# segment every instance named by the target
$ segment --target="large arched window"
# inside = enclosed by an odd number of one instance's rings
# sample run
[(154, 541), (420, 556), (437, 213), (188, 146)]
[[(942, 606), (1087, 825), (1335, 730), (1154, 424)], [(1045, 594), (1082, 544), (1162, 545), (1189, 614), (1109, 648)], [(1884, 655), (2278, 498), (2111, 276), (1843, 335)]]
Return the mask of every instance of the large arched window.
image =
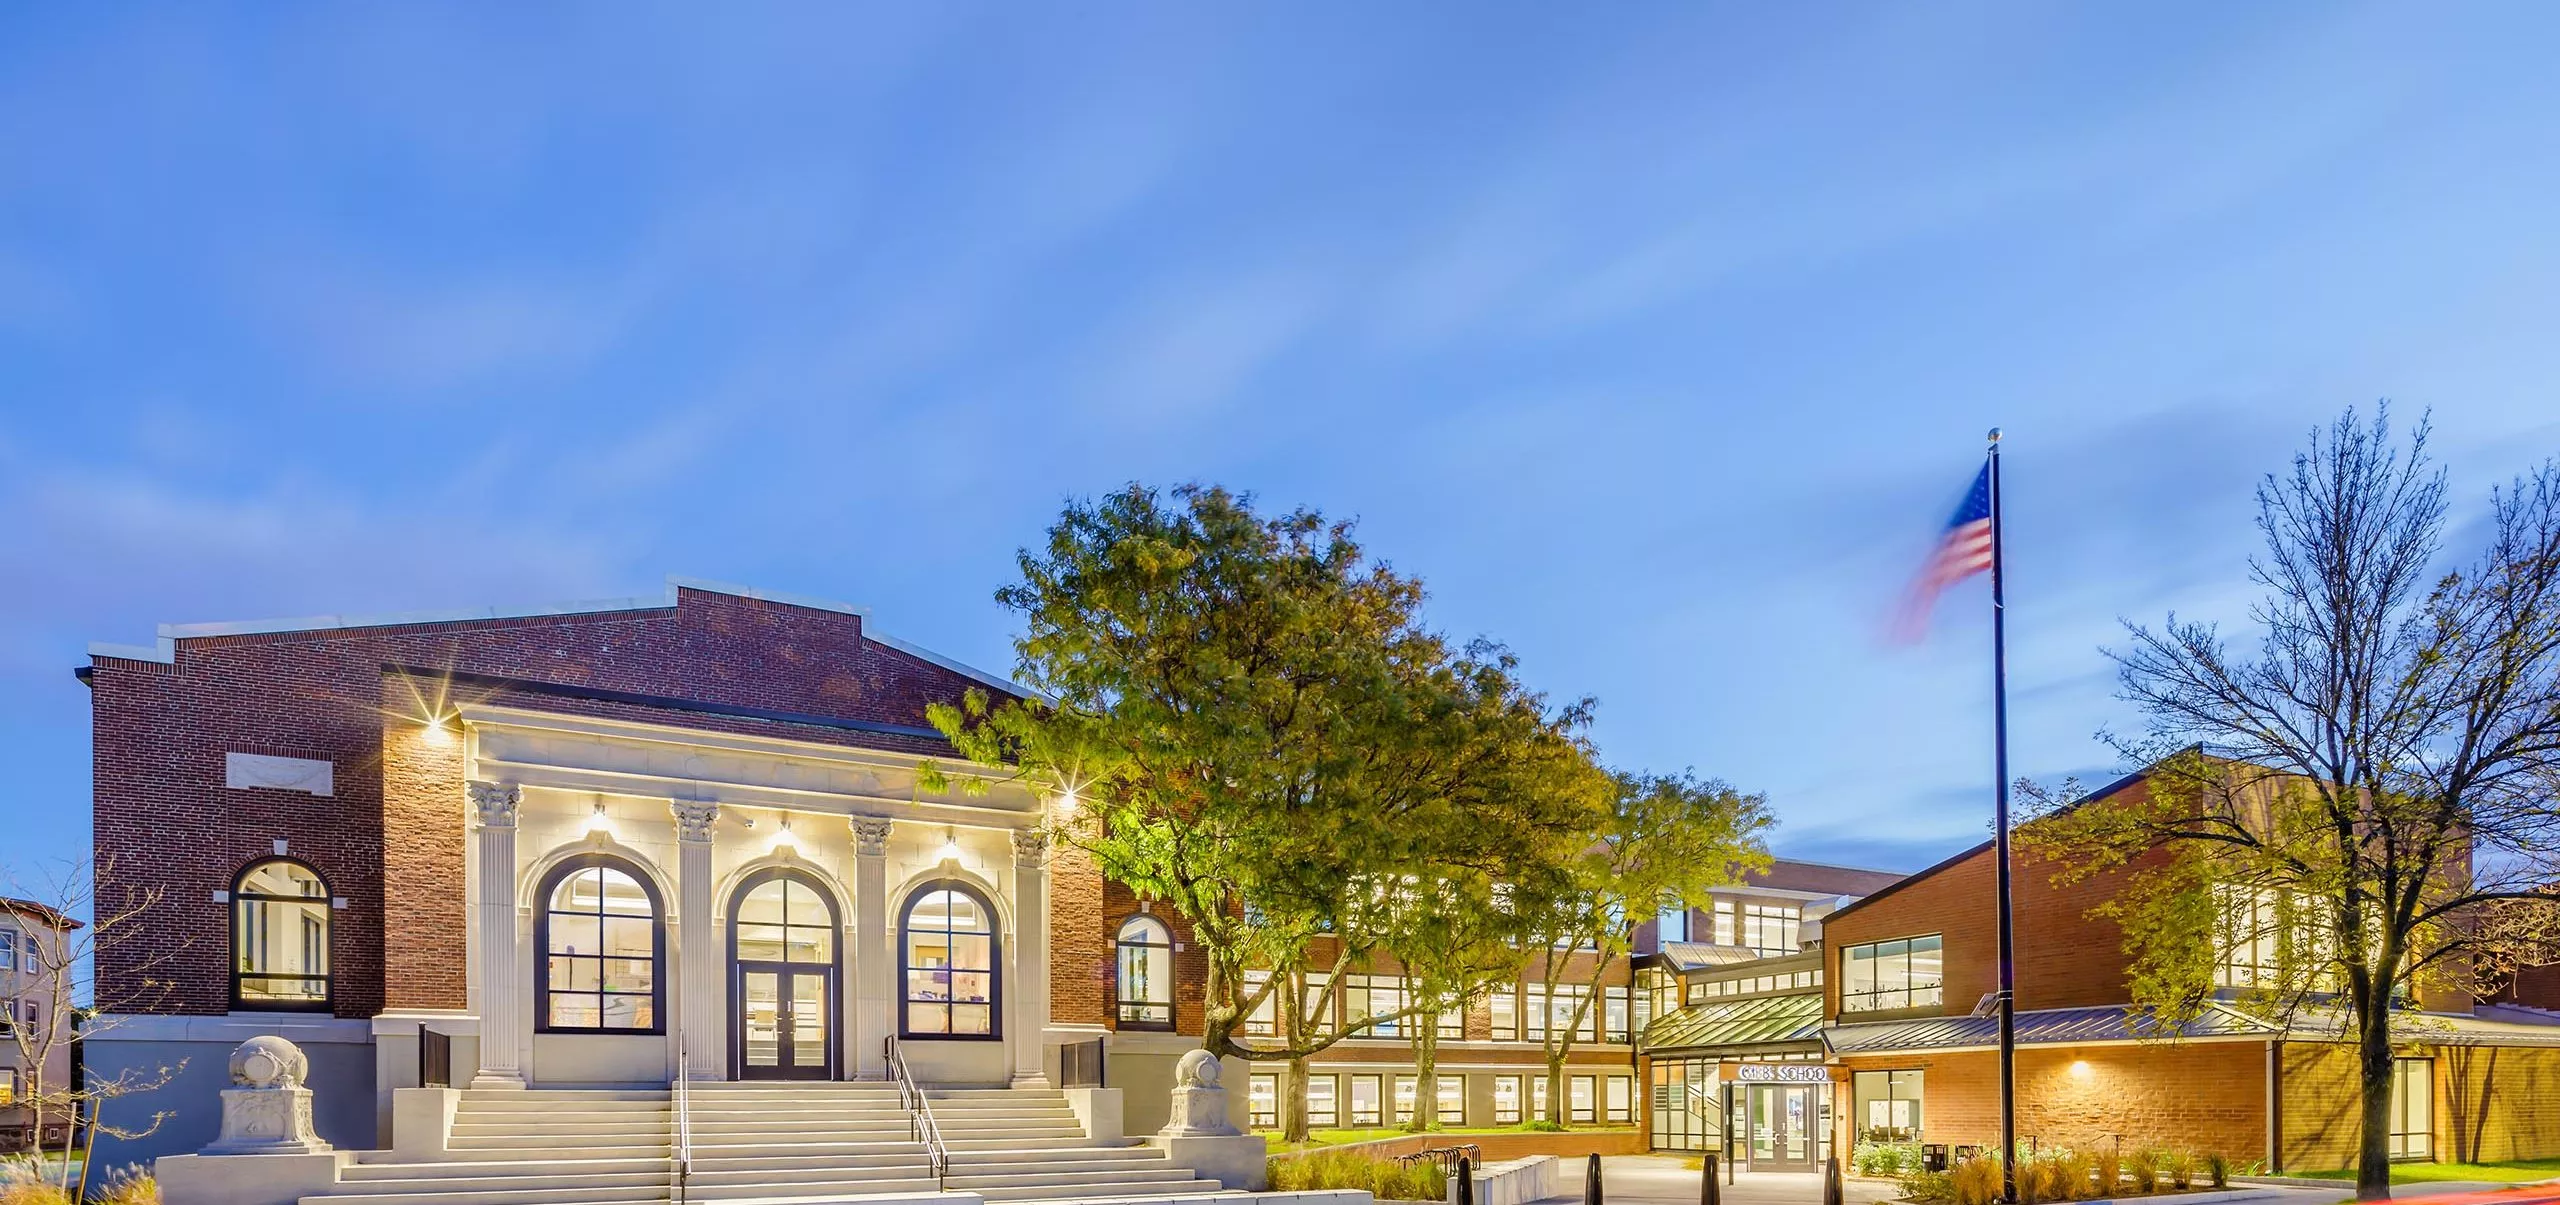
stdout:
[(925, 884), (912, 895), (902, 915), (904, 1034), (922, 1037), (991, 1038), (999, 1036), (998, 1008), (1000, 988), (993, 909), (974, 888), (953, 879)]
[(1170, 931), (1163, 921), (1151, 915), (1141, 914), (1130, 917), (1119, 930), (1116, 947), (1117, 1021), (1123, 1029), (1173, 1029), (1173, 951)]
[(562, 862), (542, 879), (535, 941), (545, 964), (537, 985), (537, 1032), (662, 1033), (661, 986), (664, 944), (661, 900), (647, 875), (619, 858), (585, 853)]
[(331, 1001), (329, 943), (332, 900), (324, 883), (312, 868), (292, 859), (276, 858), (253, 863), (238, 876), (231, 894), (233, 926), (232, 1007), (244, 1010), (327, 1010)]

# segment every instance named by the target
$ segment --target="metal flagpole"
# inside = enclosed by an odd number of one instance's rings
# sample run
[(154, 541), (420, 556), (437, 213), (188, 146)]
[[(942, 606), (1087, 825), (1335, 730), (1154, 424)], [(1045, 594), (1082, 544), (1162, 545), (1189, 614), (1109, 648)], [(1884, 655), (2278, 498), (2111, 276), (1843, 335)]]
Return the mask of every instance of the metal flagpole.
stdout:
[(1999, 447), (2001, 433), (1996, 427), (1989, 432), (1988, 463), (1990, 489), (1991, 579), (1994, 613), (1996, 814), (1995, 819), (1997, 918), (1999, 981), (1997, 1003), (2002, 1185), (2002, 1201), (2007, 1205), (2018, 1203), (2016, 1159), (2017, 1150), (2014, 1084), (2014, 962), (2010, 848), (2010, 787), (2006, 741), (2005, 662), (2005, 610), (2002, 553), (2002, 510)]

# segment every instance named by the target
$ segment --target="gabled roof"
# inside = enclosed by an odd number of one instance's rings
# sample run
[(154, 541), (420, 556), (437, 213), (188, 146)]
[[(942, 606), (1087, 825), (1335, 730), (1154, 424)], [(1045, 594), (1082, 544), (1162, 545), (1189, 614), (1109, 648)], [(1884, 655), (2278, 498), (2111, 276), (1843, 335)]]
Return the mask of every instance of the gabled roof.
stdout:
[[(2173, 1025), (2152, 1014), (2115, 1005), (2020, 1012), (2014, 1018), (2016, 1041), (2020, 1044), (2062, 1044), (2226, 1037), (2280, 1036), (2282, 1030), (2225, 1004), (2209, 1004), (2197, 1018), (2182, 1025)], [(1834, 1025), (1823, 1030), (1822, 1037), (1830, 1052), (1843, 1055), (1985, 1048), (1997, 1046), (1997, 1017), (1990, 1015), (1953, 1015)]]
[(1659, 955), (1673, 970), (1685, 972), (1757, 960), (1762, 956), (1750, 948), (1701, 942), (1674, 942), (1662, 942)]
[(1900, 873), (1773, 857), (1767, 870), (1746, 875), (1745, 885), (1847, 896), (1862, 896), (1885, 889), (1904, 878)]
[(71, 930), (85, 927), (84, 923), (50, 906), (34, 901), (10, 897), (0, 897), (0, 913), (7, 913), (34, 918), (57, 930)]
[[(1904, 888), (1931, 878), (1994, 849), (1995, 841), (1985, 840), (1876, 890), (1825, 917), (1826, 922), (1859, 910)], [(2146, 778), (2151, 770), (2147, 767), (2128, 774), (2097, 790), (2084, 795), (2079, 802), (2093, 801), (2111, 796)]]
[(1822, 1034), (1823, 995), (1820, 991), (1715, 1001), (1692, 1005), (1653, 1020), (1638, 1037), (1638, 1048), (1650, 1052), (1671, 1049), (1713, 1049), (1816, 1040)]

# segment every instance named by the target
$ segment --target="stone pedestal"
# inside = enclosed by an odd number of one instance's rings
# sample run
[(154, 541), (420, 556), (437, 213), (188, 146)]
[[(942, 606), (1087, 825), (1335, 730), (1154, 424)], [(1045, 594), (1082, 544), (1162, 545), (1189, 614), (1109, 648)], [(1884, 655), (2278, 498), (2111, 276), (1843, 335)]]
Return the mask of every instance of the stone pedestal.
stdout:
[(1268, 1188), (1268, 1153), (1266, 1137), (1260, 1134), (1186, 1137), (1160, 1134), (1148, 1140), (1148, 1144), (1164, 1151), (1170, 1164), (1191, 1169), (1199, 1177), (1218, 1181), (1229, 1190), (1260, 1192)]
[(200, 1154), (163, 1157), (153, 1168), (164, 1198), (176, 1205), (293, 1205), (303, 1197), (328, 1194), (336, 1190), (349, 1157), (318, 1137), (312, 1123), (312, 1092), (304, 1086), (308, 1061), (295, 1044), (274, 1035), (248, 1039), (232, 1053), (229, 1068), (233, 1086), (222, 1092), (221, 1136)]
[(302, 1085), (308, 1073), (307, 1059), (299, 1048), (281, 1037), (261, 1036), (250, 1039), (232, 1052), (229, 1067), (233, 1087), (223, 1090), (220, 1136), (201, 1153), (215, 1155), (317, 1154), (332, 1151), (331, 1145), (317, 1136), (312, 1113), (312, 1093)]
[(1194, 1050), (1182, 1056), (1176, 1066), (1168, 1123), (1160, 1133), (1160, 1137), (1232, 1137), (1240, 1133), (1228, 1117), (1227, 1094), (1222, 1082), (1222, 1070), (1219, 1060), (1204, 1050)]

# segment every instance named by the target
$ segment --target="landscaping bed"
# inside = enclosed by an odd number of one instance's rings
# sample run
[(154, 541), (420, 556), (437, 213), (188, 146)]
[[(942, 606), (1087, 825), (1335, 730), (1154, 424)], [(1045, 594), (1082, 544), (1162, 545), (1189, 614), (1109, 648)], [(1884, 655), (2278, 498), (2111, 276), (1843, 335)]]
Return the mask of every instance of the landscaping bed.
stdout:
[[(2049, 1146), (2022, 1159), (2016, 1174), (2020, 1201), (2035, 1203), (2120, 1200), (2139, 1197), (2187, 1195), (2226, 1191), (2238, 1169), (2220, 1153), (2154, 1148), (2094, 1155)], [(1985, 1154), (1962, 1159), (1943, 1172), (1924, 1169), (1918, 1146), (1862, 1143), (1853, 1151), (1850, 1171), (1869, 1178), (1892, 1178), (1901, 1187), (1901, 1199), (1933, 1205), (1990, 1205), (2001, 1196), (2003, 1175), (2000, 1160)]]

